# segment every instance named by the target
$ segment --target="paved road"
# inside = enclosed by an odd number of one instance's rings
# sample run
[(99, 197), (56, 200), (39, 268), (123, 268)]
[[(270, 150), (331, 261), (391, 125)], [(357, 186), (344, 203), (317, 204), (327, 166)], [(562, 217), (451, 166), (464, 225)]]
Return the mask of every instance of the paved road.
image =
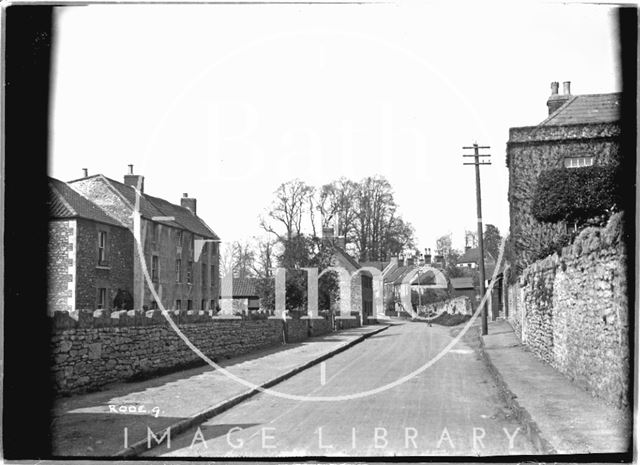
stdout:
[[(305, 401), (278, 397), (263, 393), (183, 434), (171, 437), (170, 446), (166, 441), (144, 455), (233, 457), (290, 456), (491, 455), (536, 453), (501, 400), (486, 367), (473, 348), (476, 339), (471, 336), (473, 329), (434, 365), (402, 384), (375, 394), (343, 401)], [(346, 351), (274, 387), (278, 392), (301, 396), (330, 397), (354, 395), (393, 383), (422, 366), (440, 352), (461, 329), (407, 322), (395, 325)]]

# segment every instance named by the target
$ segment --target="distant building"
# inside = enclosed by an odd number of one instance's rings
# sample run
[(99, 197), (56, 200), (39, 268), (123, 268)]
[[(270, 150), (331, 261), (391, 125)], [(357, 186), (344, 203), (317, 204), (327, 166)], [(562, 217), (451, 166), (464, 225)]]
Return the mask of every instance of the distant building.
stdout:
[(474, 285), (472, 277), (461, 277), (457, 278), (450, 278), (450, 280), (452, 291), (452, 297), (467, 296), (474, 305), (477, 301), (477, 297), (478, 293)]
[[(480, 262), (480, 251), (478, 247), (472, 248), (467, 246), (465, 252), (457, 261), (456, 266), (458, 267), (474, 269), (478, 269)], [(495, 259), (489, 252), (485, 251), (484, 255), (485, 271), (489, 265), (495, 265)]]
[(507, 146), (507, 165), (509, 169), (510, 236), (515, 258), (514, 266), (516, 273), (533, 261), (538, 244), (541, 238), (554, 236), (560, 232), (560, 225), (539, 223), (533, 216), (531, 210), (538, 176), (542, 171), (565, 167), (570, 169), (594, 165), (604, 165), (617, 163), (619, 158), (621, 129), (620, 124), (621, 93), (572, 95), (569, 82), (564, 83), (563, 94), (559, 94), (557, 81), (551, 84), (551, 94), (547, 102), (548, 117), (535, 126), (510, 128)]
[[(50, 311), (84, 309), (114, 309), (121, 305), (123, 294), (129, 293), (130, 307), (138, 309), (154, 309), (158, 306), (149, 288), (145, 273), (150, 279), (165, 308), (203, 310), (217, 308), (219, 292), (219, 264), (218, 237), (196, 213), (196, 199), (184, 195), (179, 205), (144, 193), (144, 177), (134, 174), (131, 166), (123, 184), (99, 174), (85, 177), (66, 183), (56, 180), (50, 181), (50, 229), (53, 233), (50, 248), (52, 278), (49, 289)], [(61, 256), (63, 248), (68, 254), (66, 272), (54, 257)], [(134, 229), (140, 240), (144, 261), (140, 260), (138, 248), (135, 242)], [(64, 293), (62, 282), (66, 280), (69, 289), (75, 289), (72, 297)], [(133, 222), (137, 202), (141, 221)], [(73, 245), (64, 249), (64, 237)], [(138, 200), (135, 187), (141, 189)], [(69, 230), (73, 222), (75, 229)]]
[[(260, 306), (260, 299), (257, 290), (257, 278), (235, 278), (234, 276), (232, 283), (232, 293), (233, 309), (244, 313), (248, 313), (259, 310)], [(221, 304), (223, 298), (221, 295)]]
[(373, 277), (370, 271), (358, 271), (363, 267), (345, 251), (345, 238), (341, 236), (336, 236), (332, 227), (323, 228), (323, 241), (327, 244), (331, 246), (333, 252), (332, 257), (332, 266), (346, 269), (352, 277), (351, 282), (351, 311), (361, 314), (363, 325), (365, 317), (371, 318), (375, 318), (373, 304)]

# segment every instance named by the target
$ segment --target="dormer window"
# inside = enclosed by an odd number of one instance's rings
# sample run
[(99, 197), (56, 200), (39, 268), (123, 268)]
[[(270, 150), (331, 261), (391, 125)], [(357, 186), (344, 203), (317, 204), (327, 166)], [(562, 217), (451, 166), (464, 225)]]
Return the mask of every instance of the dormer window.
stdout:
[(594, 157), (590, 156), (585, 156), (581, 157), (564, 157), (564, 166), (567, 168), (577, 168), (581, 167), (592, 166), (594, 161)]

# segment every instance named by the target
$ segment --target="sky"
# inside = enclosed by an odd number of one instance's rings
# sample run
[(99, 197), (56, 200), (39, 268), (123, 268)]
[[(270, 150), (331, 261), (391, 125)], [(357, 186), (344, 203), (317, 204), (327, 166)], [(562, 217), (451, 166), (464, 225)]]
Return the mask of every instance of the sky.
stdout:
[(463, 165), (463, 147), (476, 143), (490, 147), (492, 165), (481, 167), (483, 222), (496, 225), (503, 234), (508, 233), (508, 172), (505, 161), (509, 127), (534, 126), (545, 118), (551, 81), (571, 81), (572, 94), (620, 92), (616, 10), (607, 5), (518, 2), (393, 2), (353, 4), (318, 4), (96, 5), (56, 7), (52, 90), (50, 176), (66, 181), (82, 177), (82, 168), (122, 181), (128, 164), (145, 177), (145, 192), (178, 203), (184, 192), (198, 199), (198, 213), (224, 241), (244, 240), (262, 233), (258, 218), (269, 206), (278, 185), (295, 177), (317, 187), (343, 176), (356, 180), (380, 174), (390, 181), (401, 216), (415, 227), (418, 248), (434, 248), (437, 236), (452, 233), (454, 247), (464, 248), (464, 230), (476, 230), (475, 168)]

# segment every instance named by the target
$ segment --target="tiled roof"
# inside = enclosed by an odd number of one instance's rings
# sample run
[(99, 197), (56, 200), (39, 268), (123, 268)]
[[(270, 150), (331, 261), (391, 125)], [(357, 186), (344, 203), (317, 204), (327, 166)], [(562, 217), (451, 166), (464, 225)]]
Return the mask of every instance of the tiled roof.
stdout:
[(106, 214), (102, 209), (61, 181), (53, 178), (49, 178), (49, 195), (48, 202), (50, 218), (83, 218), (99, 222), (117, 226), (124, 227), (120, 222)]
[(597, 94), (579, 95), (573, 96), (538, 126), (564, 125), (615, 122), (620, 120), (620, 106), (622, 93), (612, 93), (610, 94)]
[[(480, 256), (479, 248), (471, 248), (465, 251), (465, 252), (457, 261), (458, 264), (465, 263), (478, 263)], [(485, 251), (485, 262), (493, 262), (495, 261), (491, 255)]]
[(255, 278), (233, 278), (233, 297), (258, 297), (256, 287), (257, 282)]
[(371, 261), (367, 262), (360, 262), (359, 266), (362, 267), (372, 267), (378, 269), (382, 271), (388, 266), (390, 262), (388, 261)]
[(425, 273), (421, 273), (417, 276), (416, 277), (413, 283), (413, 284), (420, 285), (430, 285), (435, 284), (436, 280), (435, 279), (435, 273), (432, 271), (428, 271)]
[(358, 269), (362, 266), (352, 257), (343, 249), (337, 245), (336, 244), (331, 244), (335, 251), (336, 251), (346, 258), (347, 261), (351, 264), (357, 269)]
[(451, 286), (452, 284), (453, 289), (473, 289), (474, 287), (473, 282), (473, 278), (469, 277), (461, 277), (457, 278), (450, 278)]
[[(149, 220), (155, 217), (174, 217), (174, 221), (160, 220), (153, 220), (159, 223), (171, 226), (189, 231), (206, 238), (219, 239), (219, 237), (206, 225), (202, 219), (195, 215), (189, 210), (179, 205), (173, 204), (163, 199), (152, 196), (144, 192), (140, 197), (139, 210), (142, 217)], [(118, 192), (132, 205), (136, 206), (136, 192), (134, 188), (102, 175), (94, 175), (101, 177), (113, 187)]]

